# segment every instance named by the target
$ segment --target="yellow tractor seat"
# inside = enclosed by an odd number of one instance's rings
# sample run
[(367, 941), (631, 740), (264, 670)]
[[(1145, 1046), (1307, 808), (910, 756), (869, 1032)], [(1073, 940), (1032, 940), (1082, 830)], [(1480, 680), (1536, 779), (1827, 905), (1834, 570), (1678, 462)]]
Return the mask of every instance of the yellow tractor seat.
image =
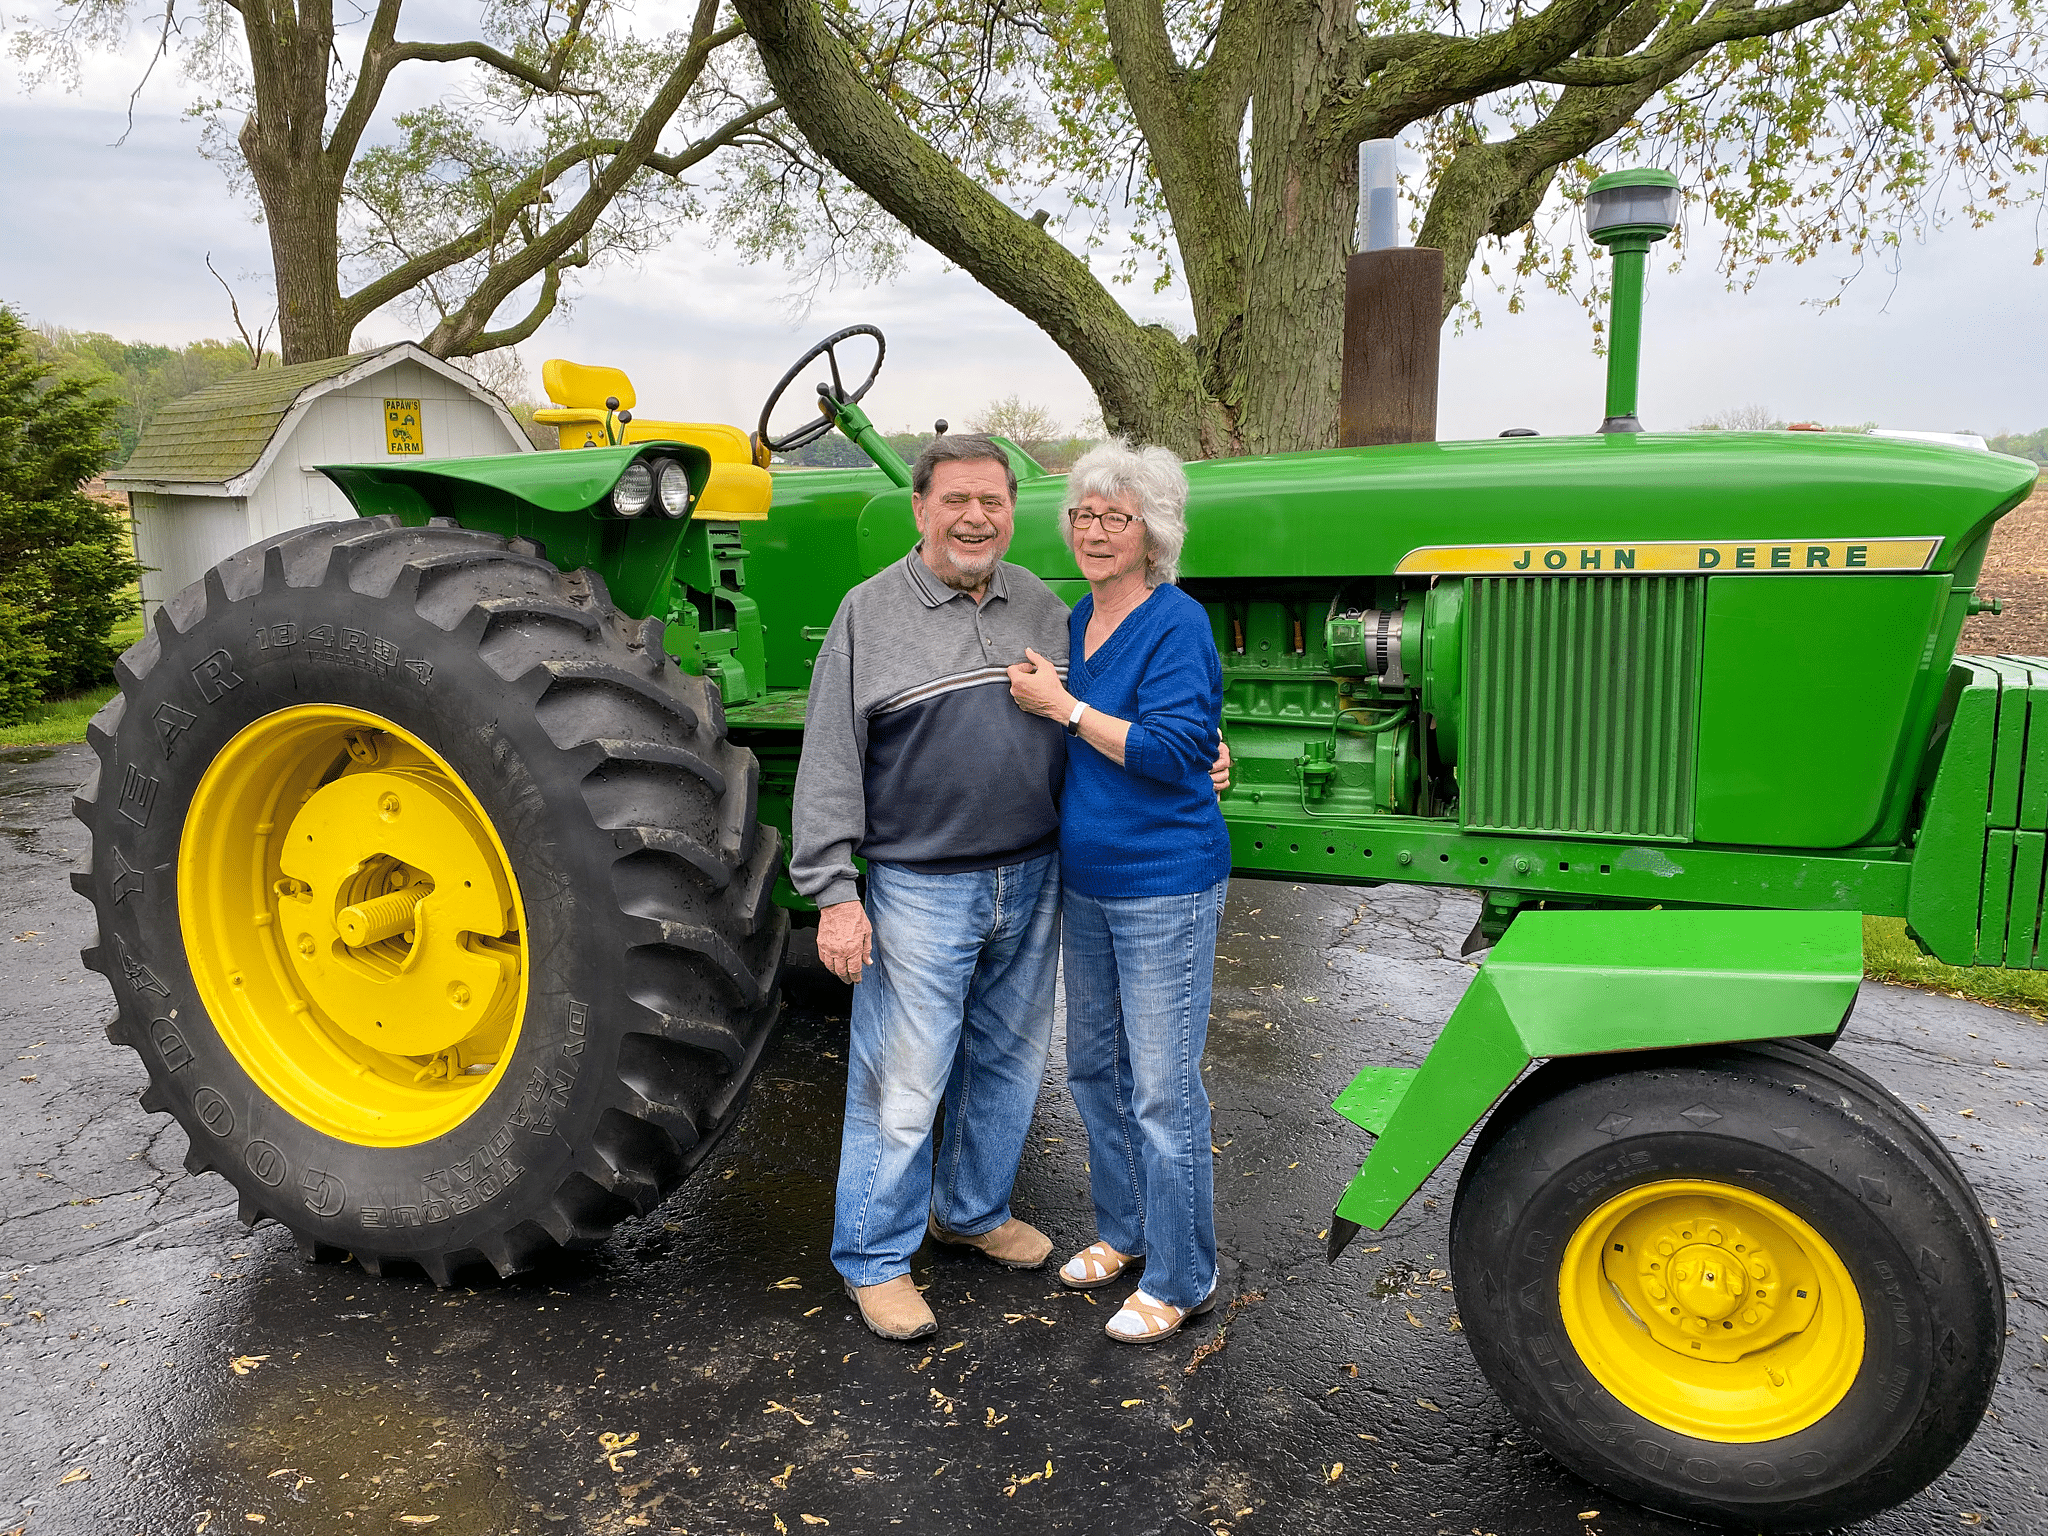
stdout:
[[(702, 448), (711, 459), (711, 475), (691, 515), (696, 518), (714, 520), (759, 520), (767, 517), (772, 499), (772, 477), (754, 459), (751, 441), (743, 430), (726, 424), (635, 420), (621, 427), (621, 441), (627, 444), (676, 440)], [(605, 446), (607, 398), (617, 398), (621, 410), (631, 410), (636, 397), (630, 378), (620, 370), (553, 359), (543, 363), (543, 385), (557, 407), (535, 411), (536, 422), (556, 426), (563, 449)]]
[(607, 398), (616, 397), (619, 409), (633, 410), (637, 397), (629, 376), (621, 370), (599, 366), (579, 364), (560, 359), (550, 359), (543, 364), (542, 381), (546, 394), (559, 406), (597, 411), (601, 423)]

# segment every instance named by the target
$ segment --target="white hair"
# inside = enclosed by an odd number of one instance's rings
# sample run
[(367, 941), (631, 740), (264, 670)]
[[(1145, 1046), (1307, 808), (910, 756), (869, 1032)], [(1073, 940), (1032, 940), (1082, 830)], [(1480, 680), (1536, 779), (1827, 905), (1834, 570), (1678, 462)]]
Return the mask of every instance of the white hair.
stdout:
[(1090, 496), (1134, 502), (1147, 536), (1146, 586), (1175, 583), (1187, 528), (1185, 510), (1190, 485), (1179, 457), (1157, 444), (1136, 449), (1125, 439), (1113, 439), (1085, 453), (1070, 470), (1059, 519), (1071, 551), (1074, 546), (1074, 528), (1067, 515)]

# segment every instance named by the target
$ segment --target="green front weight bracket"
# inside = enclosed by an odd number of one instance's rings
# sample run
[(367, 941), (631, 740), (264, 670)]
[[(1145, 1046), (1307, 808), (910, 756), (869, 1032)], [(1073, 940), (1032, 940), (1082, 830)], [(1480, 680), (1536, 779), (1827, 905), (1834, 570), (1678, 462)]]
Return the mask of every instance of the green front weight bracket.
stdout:
[(1381, 1230), (1536, 1058), (1647, 1051), (1775, 1038), (1831, 1036), (1838, 1031), (1856, 995), (1863, 968), (1861, 915), (1853, 912), (1653, 910), (1528, 912), (1519, 915), (1485, 961), (1419, 1068), (1367, 1067), (1333, 1101), (1337, 1112), (1376, 1137), (1371, 1153), (1336, 1205), (1327, 1240), (1331, 1263), (1363, 1226)]

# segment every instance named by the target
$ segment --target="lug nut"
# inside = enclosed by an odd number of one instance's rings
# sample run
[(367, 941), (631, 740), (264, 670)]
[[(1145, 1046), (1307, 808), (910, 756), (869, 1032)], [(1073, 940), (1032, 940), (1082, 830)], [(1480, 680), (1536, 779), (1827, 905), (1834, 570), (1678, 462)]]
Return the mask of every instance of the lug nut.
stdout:
[(380, 798), (379, 805), (380, 813), (387, 818), (395, 817), (399, 814), (401, 807), (398, 797), (392, 793), (386, 793)]
[(471, 992), (467, 985), (458, 981), (450, 984), (448, 990), (448, 996), (454, 1007), (461, 1008), (465, 1007), (470, 1003), (472, 996)]
[(315, 954), (317, 946), (311, 935), (303, 934), (298, 937), (297, 948), (303, 956), (310, 958)]

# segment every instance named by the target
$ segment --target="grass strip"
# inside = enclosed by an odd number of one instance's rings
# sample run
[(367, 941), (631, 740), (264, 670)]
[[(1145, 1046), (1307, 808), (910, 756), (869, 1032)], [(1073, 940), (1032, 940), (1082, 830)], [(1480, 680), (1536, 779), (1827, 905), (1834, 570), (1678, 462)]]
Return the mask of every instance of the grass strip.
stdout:
[(1866, 916), (1864, 920), (1865, 974), (1873, 979), (1959, 997), (2031, 1016), (2038, 1022), (2048, 1023), (2048, 972), (1997, 968), (1951, 966), (1923, 953), (1906, 932), (1903, 918)]
[(110, 684), (77, 695), (45, 702), (35, 708), (27, 720), (0, 728), (0, 748), (74, 743), (84, 740), (86, 726), (92, 717), (116, 692), (114, 685)]

